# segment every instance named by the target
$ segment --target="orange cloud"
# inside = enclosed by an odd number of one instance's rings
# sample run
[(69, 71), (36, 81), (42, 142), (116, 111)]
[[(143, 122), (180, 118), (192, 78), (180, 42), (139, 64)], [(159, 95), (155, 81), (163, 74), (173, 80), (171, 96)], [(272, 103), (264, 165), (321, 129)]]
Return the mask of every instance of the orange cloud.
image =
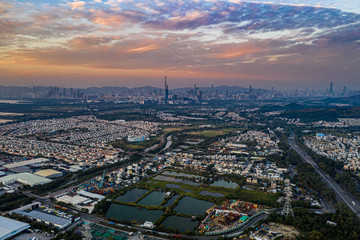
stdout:
[(118, 26), (123, 24), (125, 20), (126, 20), (124, 16), (115, 14), (108, 13), (101, 10), (94, 10), (90, 11), (92, 14), (91, 18), (90, 16), (90, 21), (96, 24), (108, 26)]
[(246, 45), (244, 46), (239, 46), (241, 47), (227, 49), (223, 52), (220, 53), (215, 56), (215, 58), (235, 58), (248, 55), (249, 54), (257, 53), (266, 51), (268, 49), (264, 48), (252, 46), (248, 46)]
[(132, 53), (141, 53), (151, 51), (157, 49), (158, 49), (161, 47), (155, 44), (150, 44), (150, 45), (134, 48), (128, 49), (127, 52)]

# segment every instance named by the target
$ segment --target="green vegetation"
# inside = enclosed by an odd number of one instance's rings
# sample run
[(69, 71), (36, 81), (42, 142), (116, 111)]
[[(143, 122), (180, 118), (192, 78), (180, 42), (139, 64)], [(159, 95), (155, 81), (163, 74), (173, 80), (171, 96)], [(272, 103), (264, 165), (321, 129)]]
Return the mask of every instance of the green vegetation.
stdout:
[(33, 199), (21, 193), (13, 193), (9, 194), (5, 194), (0, 197), (0, 211), (8, 211), (19, 207), (27, 204), (31, 203)]
[(158, 136), (150, 138), (150, 140), (139, 142), (132, 143), (127, 141), (126, 139), (121, 140), (116, 142), (110, 143), (113, 147), (118, 148), (120, 148), (127, 151), (140, 151), (145, 149), (156, 144), (159, 144), (161, 140), (162, 137), (164, 137), (164, 135), (158, 135)]
[(79, 233), (72, 230), (68, 230), (70, 231), (67, 231), (63, 233), (62, 232), (60, 233), (54, 238), (51, 240), (77, 240), (82, 238), (82, 235)]
[[(295, 218), (288, 217), (284, 217), (280, 215), (274, 213), (270, 214), (268, 218), (263, 222), (278, 222), (283, 224), (290, 225), (294, 226), (299, 229), (301, 234), (296, 238), (300, 240), (304, 239), (309, 240), (318, 240), (322, 239), (333, 240), (343, 239), (356, 240), (360, 238), (360, 222), (359, 218), (344, 205), (339, 203), (336, 207), (336, 213), (332, 214), (328, 214), (318, 215), (314, 213), (310, 213), (305, 210), (295, 210)], [(336, 223), (338, 226), (333, 226), (326, 223), (328, 220)]]
[(322, 182), (321, 177), (316, 173), (314, 169), (310, 164), (306, 163), (300, 163), (297, 167), (297, 172), (300, 174), (295, 175), (293, 181), (300, 187), (302, 187), (312, 189), (319, 193), (322, 196), (332, 203), (336, 203), (335, 196), (336, 196), (334, 192), (326, 186), (326, 184)]
[(239, 129), (228, 128), (224, 128), (226, 129), (220, 129), (208, 130), (196, 131), (188, 132), (188, 134), (193, 135), (207, 137), (211, 138), (228, 134), (237, 130)]

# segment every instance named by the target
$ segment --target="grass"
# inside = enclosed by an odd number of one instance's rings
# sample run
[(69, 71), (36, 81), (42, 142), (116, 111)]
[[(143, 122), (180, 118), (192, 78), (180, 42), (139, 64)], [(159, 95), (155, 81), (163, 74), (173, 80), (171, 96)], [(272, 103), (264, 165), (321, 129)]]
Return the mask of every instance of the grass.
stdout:
[(110, 144), (114, 147), (116, 147), (129, 151), (140, 151), (145, 149), (153, 145), (160, 143), (160, 138), (161, 140), (162, 135), (159, 135), (155, 137), (151, 137), (150, 140), (145, 141), (141, 142), (131, 143), (124, 139), (119, 141), (113, 142)]
[(209, 137), (210, 138), (225, 135), (230, 133), (236, 130), (236, 129), (231, 128), (228, 128), (224, 129), (209, 130), (197, 131), (192, 131), (187, 134), (194, 135), (205, 137)]

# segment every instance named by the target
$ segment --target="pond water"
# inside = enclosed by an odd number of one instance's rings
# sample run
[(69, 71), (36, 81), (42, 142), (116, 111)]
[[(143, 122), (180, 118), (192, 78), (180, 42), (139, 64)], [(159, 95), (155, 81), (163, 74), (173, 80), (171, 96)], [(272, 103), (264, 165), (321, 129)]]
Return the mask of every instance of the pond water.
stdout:
[(130, 221), (134, 220), (139, 221), (148, 221), (155, 222), (162, 215), (163, 211), (159, 210), (148, 210), (144, 208), (141, 208), (130, 206), (118, 204), (112, 204), (109, 209), (106, 215), (106, 217), (110, 218), (114, 218), (120, 220)]
[(234, 182), (228, 181), (230, 182), (223, 180), (218, 180), (220, 181), (215, 181), (215, 182), (211, 184), (211, 186), (220, 187), (229, 188), (234, 189), (238, 187), (238, 184)]
[(153, 179), (161, 181), (165, 181), (178, 183), (194, 186), (198, 186), (201, 184), (199, 183), (198, 183), (188, 180), (179, 179), (171, 177), (161, 175), (157, 175), (157, 176), (153, 178)]
[(150, 206), (155, 206), (160, 205), (163, 201), (165, 197), (165, 193), (163, 192), (158, 191), (154, 191), (152, 192), (144, 198), (139, 201), (138, 203), (139, 205)]
[(172, 184), (166, 184), (166, 187), (170, 188), (179, 189), (181, 188), (180, 185)]
[(187, 230), (194, 230), (195, 226), (196, 228), (198, 224), (198, 221), (192, 221), (190, 220), (192, 219), (183, 217), (175, 216), (169, 216), (164, 220), (162, 224), (166, 227), (171, 227), (175, 229), (177, 229), (182, 232), (184, 232)]
[(199, 193), (199, 194), (203, 196), (208, 196), (219, 197), (223, 197), (226, 195), (216, 192), (202, 191)]
[(204, 179), (204, 177), (198, 175), (188, 174), (182, 173), (171, 171), (165, 171), (161, 174), (167, 175), (179, 177), (184, 177), (191, 178), (195, 177), (196, 178)]
[(133, 202), (135, 201), (145, 194), (145, 193), (149, 191), (145, 189), (136, 188), (129, 191), (124, 194), (119, 196), (115, 199), (116, 201), (127, 202)]
[(170, 199), (168, 201), (164, 206), (167, 207), (167, 206), (171, 206), (180, 195), (176, 195), (174, 196)]
[(200, 200), (194, 198), (188, 197), (183, 197), (185, 198), (181, 199), (177, 206), (174, 209), (174, 211), (182, 213), (193, 216), (194, 215), (201, 215), (205, 214), (206, 210), (215, 205), (214, 203), (206, 201)]

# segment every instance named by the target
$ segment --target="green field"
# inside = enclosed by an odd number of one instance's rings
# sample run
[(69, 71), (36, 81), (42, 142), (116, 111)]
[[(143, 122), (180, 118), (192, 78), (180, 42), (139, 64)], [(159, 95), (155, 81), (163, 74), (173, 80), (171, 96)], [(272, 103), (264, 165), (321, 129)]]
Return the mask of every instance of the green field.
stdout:
[(232, 128), (228, 128), (224, 129), (217, 129), (211, 130), (193, 131), (188, 133), (188, 134), (193, 135), (205, 137), (209, 137), (210, 138), (219, 136), (226, 135), (232, 132), (236, 131), (236, 129)]

